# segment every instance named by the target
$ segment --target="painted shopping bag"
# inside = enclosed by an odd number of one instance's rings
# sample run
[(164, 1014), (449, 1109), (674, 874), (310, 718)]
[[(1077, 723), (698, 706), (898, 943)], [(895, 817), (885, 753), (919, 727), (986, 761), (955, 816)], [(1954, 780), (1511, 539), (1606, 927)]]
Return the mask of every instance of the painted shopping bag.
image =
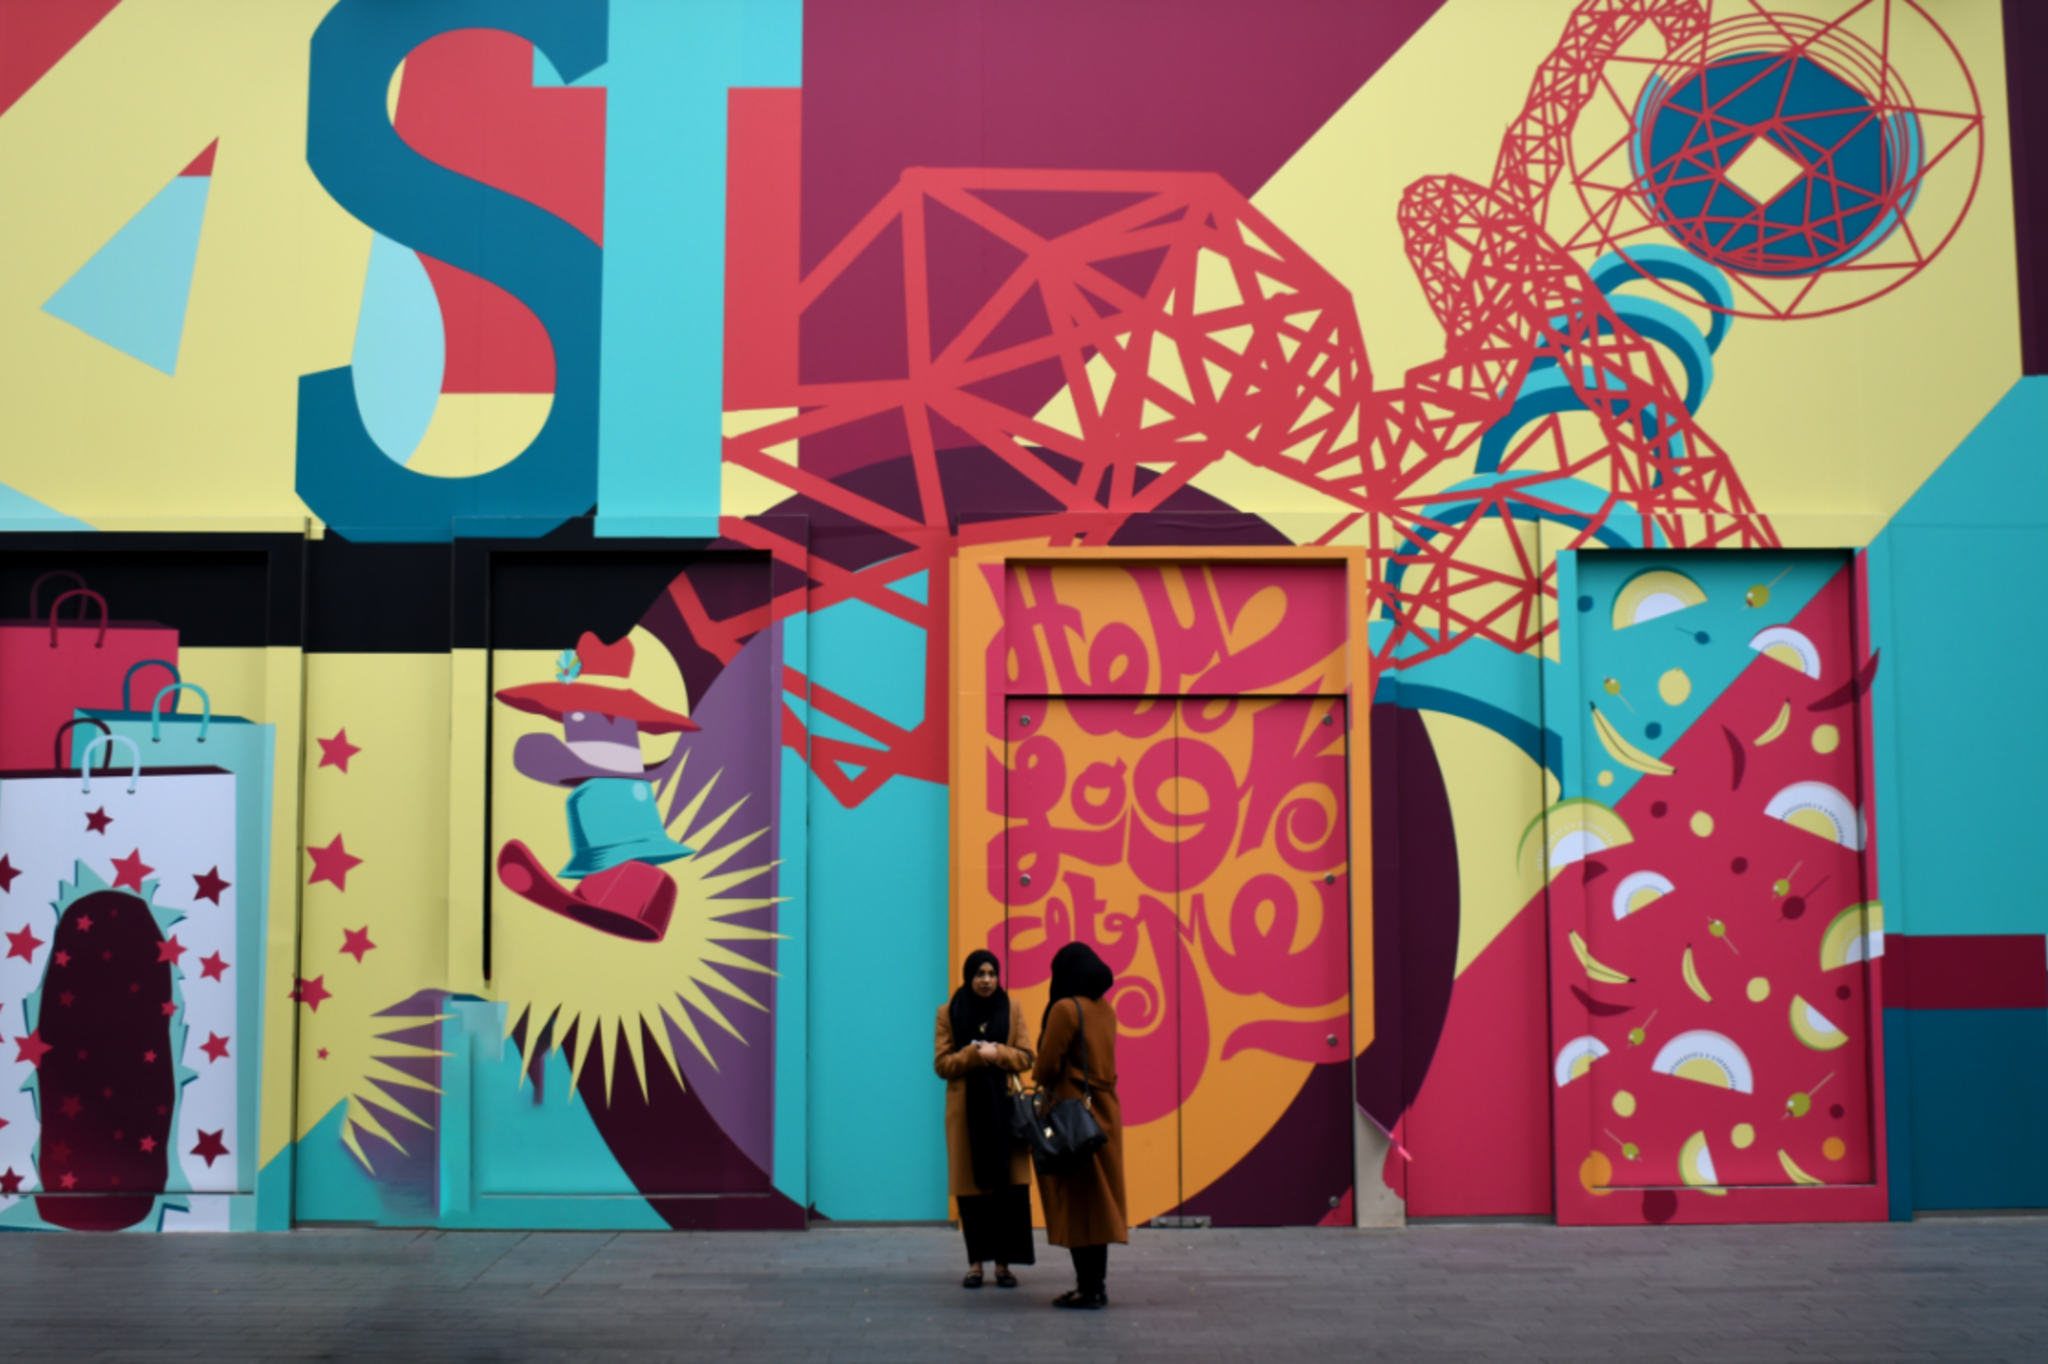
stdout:
[[(21, 1224), (18, 1195), (34, 1194), (34, 1213), (45, 1224), (82, 1230), (117, 1230), (153, 1217), (164, 1194), (244, 1191), (252, 1155), (237, 1124), (242, 1017), (232, 976), (240, 970), (236, 890), (219, 871), (236, 865), (235, 774), (213, 765), (143, 767), (140, 746), (124, 735), (94, 735), (79, 769), (0, 770), (0, 926), (9, 952), (0, 965), (0, 1125), (0, 1226)], [(89, 762), (117, 752), (126, 762), (92, 771)]]
[[(86, 587), (84, 579), (66, 570), (42, 574), (30, 589), (27, 619), (0, 621), (0, 770), (27, 770), (46, 763), (53, 729), (80, 708), (107, 709), (116, 706), (124, 679), (133, 664), (148, 659), (177, 660), (177, 629), (153, 622), (113, 620), (104, 597)], [(54, 579), (68, 579), (77, 585), (56, 594), (46, 608), (41, 601), (44, 585)], [(60, 618), (67, 604), (76, 602), (77, 615)]]
[[(249, 962), (252, 970), (234, 973), (241, 1016), (248, 1020), (249, 1033), (236, 1056), (244, 1100), (242, 1145), (253, 1150), (256, 1142), (257, 1090), (261, 1051), (261, 965), (266, 958), (276, 726), (213, 713), (210, 697), (202, 687), (182, 681), (177, 666), (168, 660), (145, 660), (131, 666), (123, 682), (121, 710), (79, 710), (71, 734), (68, 767), (76, 768), (98, 732), (128, 737), (138, 746), (148, 767), (211, 766), (231, 772), (235, 778), (235, 863), (211, 869), (233, 891), (237, 906), (237, 960)], [(198, 714), (175, 709), (187, 692), (199, 700)], [(153, 698), (141, 709), (134, 703), (145, 697)], [(171, 685), (157, 686), (167, 676)]]

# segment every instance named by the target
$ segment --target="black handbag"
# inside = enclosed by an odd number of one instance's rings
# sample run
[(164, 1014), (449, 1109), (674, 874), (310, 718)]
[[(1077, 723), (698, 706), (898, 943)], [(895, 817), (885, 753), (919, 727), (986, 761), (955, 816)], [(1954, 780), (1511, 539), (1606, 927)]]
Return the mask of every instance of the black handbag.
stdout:
[(1025, 1134), (1035, 1166), (1042, 1175), (1066, 1174), (1085, 1162), (1106, 1143), (1106, 1137), (1092, 1113), (1092, 1092), (1087, 1076), (1084, 1017), (1076, 999), (1081, 1097), (1056, 1100), (1043, 1089), (1035, 1095), (1016, 1095), (1018, 1122), (1028, 1113), (1032, 1122)]

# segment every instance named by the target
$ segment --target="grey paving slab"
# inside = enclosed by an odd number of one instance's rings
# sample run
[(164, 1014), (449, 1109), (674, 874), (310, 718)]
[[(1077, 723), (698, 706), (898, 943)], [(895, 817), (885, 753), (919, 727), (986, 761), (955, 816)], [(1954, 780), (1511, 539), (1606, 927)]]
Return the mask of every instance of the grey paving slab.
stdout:
[(1427, 1225), (1404, 1231), (1146, 1231), (1112, 1253), (1108, 1312), (1056, 1313), (1046, 1303), (1070, 1281), (1064, 1253), (1043, 1248), (1019, 1290), (961, 1290), (958, 1238), (941, 1228), (818, 1229), (806, 1234), (532, 1234), (309, 1230), (273, 1236), (0, 1236), (0, 1360), (127, 1360), (726, 1361), (737, 1364), (1083, 1358), (1091, 1364), (1199, 1364), (1216, 1360), (1595, 1361), (1719, 1364), (1723, 1361), (2048, 1361), (2048, 1218), (1997, 1218), (1880, 1226), (1585, 1230), (1528, 1225)]

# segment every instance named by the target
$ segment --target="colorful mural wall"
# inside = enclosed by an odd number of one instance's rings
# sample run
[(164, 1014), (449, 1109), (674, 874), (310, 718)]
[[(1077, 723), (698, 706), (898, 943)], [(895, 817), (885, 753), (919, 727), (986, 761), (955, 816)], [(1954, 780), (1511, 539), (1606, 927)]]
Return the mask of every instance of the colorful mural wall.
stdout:
[(1605, 1223), (1871, 1219), (1927, 1208), (2048, 1205), (2029, 1137), (2048, 1116), (2048, 923), (2029, 884), (2028, 772), (2048, 761), (2048, 732), (2023, 701), (2048, 660), (2012, 612), (2048, 565), (2034, 462), (2048, 435), (2042, 112), (2007, 75), (2043, 58), (2048, 32), (2008, 0), (1378, 0), (1377, 4), (758, 2), (0, 0), (0, 167), (11, 190), (0, 331), (0, 1228), (177, 1230), (341, 1221), (449, 1227), (763, 1227), (946, 1217), (940, 1087), (924, 1067), (930, 1013), (969, 947), (994, 947), (1027, 1002), (1060, 942), (1087, 939), (1116, 967), (1136, 1215), (1295, 1225), (1506, 1213)]

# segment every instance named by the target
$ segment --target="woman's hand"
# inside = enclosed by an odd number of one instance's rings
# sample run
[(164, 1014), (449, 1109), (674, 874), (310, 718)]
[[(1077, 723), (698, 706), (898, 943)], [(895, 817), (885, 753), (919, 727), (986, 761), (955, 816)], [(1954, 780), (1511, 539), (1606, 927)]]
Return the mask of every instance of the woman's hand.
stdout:
[(985, 1041), (977, 1041), (973, 1045), (980, 1059), (985, 1063), (993, 1064), (997, 1062), (999, 1054), (996, 1044)]

